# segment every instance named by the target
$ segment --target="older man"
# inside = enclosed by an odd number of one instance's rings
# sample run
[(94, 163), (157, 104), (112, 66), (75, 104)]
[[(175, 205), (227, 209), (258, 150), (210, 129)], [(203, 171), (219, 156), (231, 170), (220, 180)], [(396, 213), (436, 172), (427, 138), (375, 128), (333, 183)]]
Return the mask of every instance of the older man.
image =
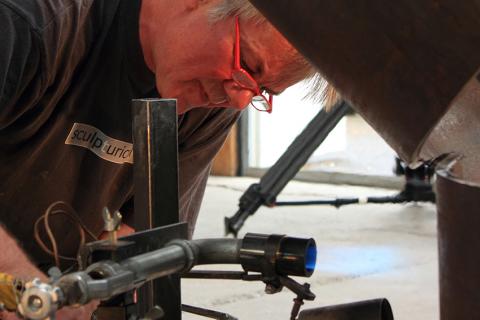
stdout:
[[(88, 233), (96, 237), (102, 230), (101, 209), (106, 206), (113, 210), (120, 209), (127, 217), (132, 206), (132, 158), (125, 153), (120, 156), (107, 148), (94, 151), (94, 145), (81, 143), (96, 134), (113, 141), (111, 146), (126, 150), (131, 148), (131, 99), (158, 96), (178, 99), (181, 219), (188, 222), (193, 229), (211, 162), (241, 110), (250, 104), (254, 96), (267, 109), (271, 108), (271, 96), (313, 73), (312, 69), (275, 29), (264, 21), (245, 1), (207, 0), (0, 0), (0, 215), (3, 226), (0, 230), (0, 271), (20, 276), (40, 276), (53, 263), (48, 244), (42, 248), (34, 238), (34, 223), (55, 201), (63, 201), (56, 211), (74, 210)], [(75, 256), (79, 241), (75, 224), (62, 215), (50, 218), (54, 237), (59, 239), (57, 251), (64, 263)], [(80, 309), (72, 313), (66, 309), (61, 316), (66, 319), (82, 317)], [(45, 228), (39, 228), (38, 238), (46, 240)]]

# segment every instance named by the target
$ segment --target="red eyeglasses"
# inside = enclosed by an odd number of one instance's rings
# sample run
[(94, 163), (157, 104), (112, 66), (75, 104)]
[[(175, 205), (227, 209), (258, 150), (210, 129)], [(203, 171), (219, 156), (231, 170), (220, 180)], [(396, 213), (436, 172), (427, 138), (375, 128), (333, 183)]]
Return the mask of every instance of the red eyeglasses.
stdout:
[(231, 76), (235, 83), (241, 87), (249, 90), (253, 92), (254, 94), (250, 103), (257, 110), (266, 112), (271, 113), (272, 111), (273, 96), (268, 93), (264, 90), (261, 90), (259, 86), (255, 80), (246, 70), (241, 67), (240, 58), (240, 36), (239, 21), (238, 17), (235, 17), (235, 30), (236, 34), (234, 52), (234, 64)]

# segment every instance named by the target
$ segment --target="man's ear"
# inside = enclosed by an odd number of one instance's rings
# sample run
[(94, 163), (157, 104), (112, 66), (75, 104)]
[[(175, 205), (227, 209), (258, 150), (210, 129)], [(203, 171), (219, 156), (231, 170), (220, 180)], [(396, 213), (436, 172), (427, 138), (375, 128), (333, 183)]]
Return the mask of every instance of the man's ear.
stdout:
[(210, 2), (212, 1), (210, 0), (183, 0), (185, 7), (188, 11), (192, 11), (195, 10), (201, 6)]

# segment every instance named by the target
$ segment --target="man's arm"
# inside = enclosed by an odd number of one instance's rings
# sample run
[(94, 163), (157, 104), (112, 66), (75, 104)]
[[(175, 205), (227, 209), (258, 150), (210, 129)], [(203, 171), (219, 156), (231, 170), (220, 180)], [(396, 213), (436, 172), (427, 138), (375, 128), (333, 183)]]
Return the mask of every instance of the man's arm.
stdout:
[(43, 273), (32, 264), (27, 256), (21, 249), (14, 238), (5, 230), (3, 226), (0, 226), (0, 240), (2, 252), (0, 262), (0, 272), (10, 274), (23, 279), (31, 279), (34, 277), (38, 277), (45, 281), (47, 278)]
[[(47, 280), (47, 277), (31, 263), (26, 254), (24, 254), (14, 238), (0, 225), (0, 241), (1, 245), (0, 248), (2, 252), (0, 260), (0, 272), (11, 275), (16, 278), (28, 280), (37, 277), (43, 280)], [(2, 313), (0, 310), (0, 319), (17, 319), (14, 313)]]
[[(34, 266), (25, 253), (23, 253), (20, 247), (12, 236), (0, 224), (0, 240), (2, 253), (0, 256), (0, 272), (8, 274), (25, 281), (35, 278), (39, 278), (43, 281), (48, 280), (47, 276)], [(56, 315), (58, 319), (67, 320), (89, 320), (93, 311), (95, 310), (98, 305), (98, 301), (94, 301), (80, 308), (62, 308)], [(18, 320), (19, 318), (13, 313), (9, 313), (0, 311), (0, 319), (11, 320)]]

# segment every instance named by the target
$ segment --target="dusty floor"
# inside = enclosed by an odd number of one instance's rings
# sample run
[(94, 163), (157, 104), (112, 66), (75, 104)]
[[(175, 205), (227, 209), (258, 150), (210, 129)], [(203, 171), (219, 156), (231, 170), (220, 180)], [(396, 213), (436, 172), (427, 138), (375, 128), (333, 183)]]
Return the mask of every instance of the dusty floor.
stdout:
[[(311, 283), (311, 289), (317, 296), (315, 301), (306, 303), (303, 308), (315, 307), (382, 297), (389, 298), (396, 319), (422, 320), (438, 319), (438, 304), (436, 224), (435, 206), (430, 204), (386, 205), (350, 205), (339, 209), (332, 207), (303, 207), (261, 208), (256, 215), (249, 219), (240, 236), (247, 232), (276, 233), (315, 238), (318, 248), (317, 269), (310, 279), (296, 278)], [(183, 303), (204, 307), (232, 314), (240, 319), (288, 319), (294, 295), (287, 290), (275, 295), (265, 295), (262, 283), (248, 283), (237, 281), (197, 280), (182, 280)], [(232, 215), (237, 209), (238, 199), (246, 188), (258, 179), (211, 177), (194, 238), (223, 237), (223, 217)], [(314, 199), (322, 197), (383, 195), (395, 193), (390, 190), (291, 182), (278, 199)], [(197, 316), (184, 314), (184, 319), (204, 319)]]

